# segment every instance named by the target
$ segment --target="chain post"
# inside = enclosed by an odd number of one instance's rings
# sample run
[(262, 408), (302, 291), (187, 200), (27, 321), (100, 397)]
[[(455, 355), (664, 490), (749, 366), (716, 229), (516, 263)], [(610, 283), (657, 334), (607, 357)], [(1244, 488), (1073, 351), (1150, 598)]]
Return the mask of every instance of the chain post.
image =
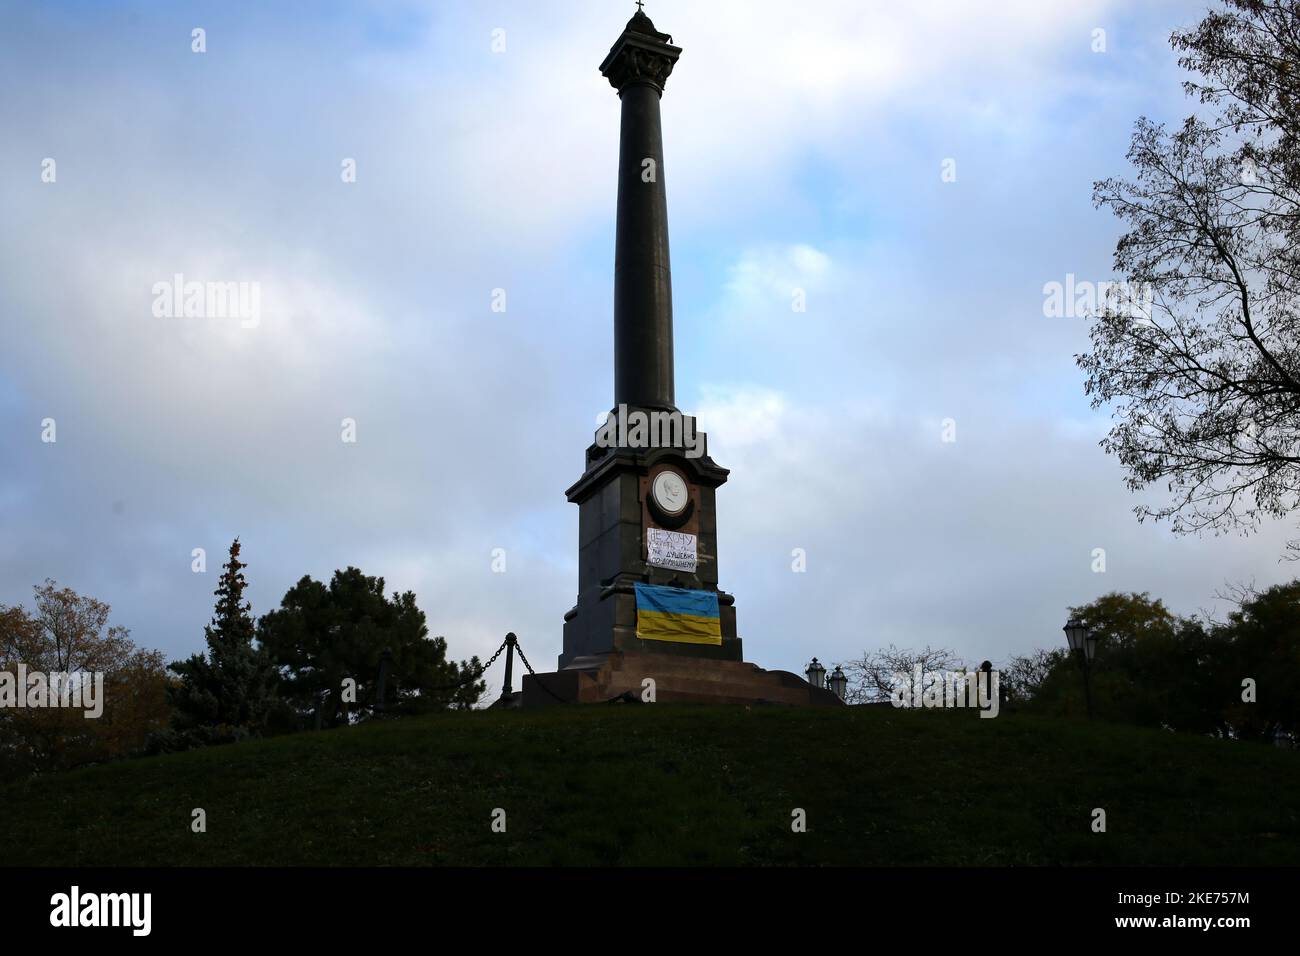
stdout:
[(517, 642), (517, 637), (513, 632), (509, 632), (506, 636), (505, 640), (507, 649), (506, 656), (503, 696), (508, 695), (512, 693), (512, 685), (513, 663), (514, 653)]

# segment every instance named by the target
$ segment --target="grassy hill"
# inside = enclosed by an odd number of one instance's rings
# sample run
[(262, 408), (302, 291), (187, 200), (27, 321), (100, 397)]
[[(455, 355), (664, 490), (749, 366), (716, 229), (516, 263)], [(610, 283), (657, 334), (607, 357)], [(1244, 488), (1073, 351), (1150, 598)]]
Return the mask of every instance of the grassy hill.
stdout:
[[(985, 721), (968, 712), (917, 712), (870, 708), (825, 710), (737, 709), (655, 705), (558, 708), (548, 711), (451, 713), (124, 762), (0, 786), (0, 841), (4, 863), (20, 865), (441, 864), (1195, 864), (1300, 864), (1300, 753), (1109, 725), (1005, 715)], [(1109, 832), (1094, 835), (1089, 826), (1093, 807), (1106, 809)], [(207, 833), (191, 833), (191, 810), (206, 809)], [(807, 811), (808, 833), (791, 832), (792, 809)], [(491, 832), (492, 811), (507, 810), (507, 833)]]

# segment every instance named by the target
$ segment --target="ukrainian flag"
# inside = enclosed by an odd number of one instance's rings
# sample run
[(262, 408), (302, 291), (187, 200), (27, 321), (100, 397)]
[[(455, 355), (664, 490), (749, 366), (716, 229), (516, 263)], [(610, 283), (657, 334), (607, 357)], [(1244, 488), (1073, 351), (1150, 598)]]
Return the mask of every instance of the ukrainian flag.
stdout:
[(721, 645), (720, 613), (717, 592), (686, 589), (635, 583), (637, 610), (636, 636), (640, 639), (714, 645)]

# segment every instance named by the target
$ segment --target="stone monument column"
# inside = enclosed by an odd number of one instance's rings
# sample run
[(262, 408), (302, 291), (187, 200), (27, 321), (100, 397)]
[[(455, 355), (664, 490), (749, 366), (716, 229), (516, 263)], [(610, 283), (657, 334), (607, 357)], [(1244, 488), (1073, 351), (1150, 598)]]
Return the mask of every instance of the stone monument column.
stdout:
[(673, 326), (670, 258), (660, 105), (665, 83), (682, 51), (671, 43), (671, 36), (658, 32), (648, 17), (638, 10), (599, 68), (621, 98), (621, 130), (618, 180), (614, 307), (615, 341), (615, 405), (674, 409)]

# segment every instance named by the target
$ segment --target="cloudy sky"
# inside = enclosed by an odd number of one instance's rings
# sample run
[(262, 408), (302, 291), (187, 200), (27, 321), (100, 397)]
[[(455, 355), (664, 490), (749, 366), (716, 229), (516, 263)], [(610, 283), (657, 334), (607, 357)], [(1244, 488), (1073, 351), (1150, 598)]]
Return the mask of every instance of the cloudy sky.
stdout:
[[(0, 4), (0, 603), (23, 603), (46, 576), (107, 601), (138, 643), (179, 657), (199, 649), (225, 547), (241, 536), (255, 613), (268, 611), (298, 577), (353, 565), (410, 590), (456, 657), (490, 653), (514, 629), (533, 662), (553, 666), (576, 587), (577, 509), (563, 499), (612, 393), (612, 277), (619, 104), (597, 67), (634, 8), (631, 2), (546, 1)], [(1132, 516), (1133, 498), (1117, 463), (1097, 449), (1109, 415), (1089, 409), (1073, 356), (1087, 345), (1085, 319), (1044, 317), (1044, 283), (1108, 279), (1117, 223), (1089, 202), (1092, 181), (1122, 172), (1129, 131), (1137, 115), (1176, 121), (1188, 111), (1168, 33), (1197, 20), (1205, 5), (1181, 0), (811, 1), (651, 0), (646, 12), (685, 49), (663, 103), (674, 278), (678, 401), (709, 433), (711, 455), (733, 473), (718, 495), (721, 586), (735, 595), (747, 660), (796, 671), (813, 655), (838, 662), (880, 645), (948, 645), (973, 662), (1060, 644), (1066, 608), (1111, 590), (1151, 591), (1182, 613), (1210, 607), (1225, 582), (1287, 580), (1297, 569), (1278, 560), (1289, 529), (1271, 526), (1252, 538), (1181, 538)], [(261, 321), (155, 316), (154, 284), (186, 280), (258, 282)], [(208, 573), (191, 572), (192, 549), (207, 549)], [(356, 420), (356, 443), (341, 441), (342, 419)], [(791, 311), (794, 288), (806, 290), (807, 312)], [(506, 312), (492, 311), (493, 289), (507, 290)], [(795, 548), (807, 553), (807, 572), (791, 571)], [(193, 29), (205, 30), (206, 53), (192, 52)], [(491, 570), (495, 548), (506, 551), (506, 573)], [(54, 419), (57, 441), (42, 441), (43, 420)]]

